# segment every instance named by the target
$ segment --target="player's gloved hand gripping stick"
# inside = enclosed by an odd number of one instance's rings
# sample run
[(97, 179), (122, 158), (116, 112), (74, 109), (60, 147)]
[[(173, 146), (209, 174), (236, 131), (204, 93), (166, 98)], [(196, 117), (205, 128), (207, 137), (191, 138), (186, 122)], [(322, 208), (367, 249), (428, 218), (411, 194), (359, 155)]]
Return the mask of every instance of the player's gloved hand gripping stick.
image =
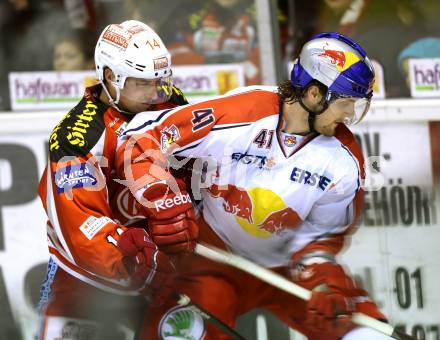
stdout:
[[(263, 281), (267, 282), (275, 287), (300, 298), (307, 301), (312, 297), (312, 292), (290, 281), (278, 274), (237, 255), (221, 250), (212, 246), (197, 244), (194, 252), (199, 255), (214, 261), (230, 265), (258, 278)], [(369, 327), (395, 339), (402, 340), (416, 340), (415, 338), (404, 333), (396, 329), (392, 326), (362, 313), (353, 313), (351, 317), (352, 322), (359, 326)]]

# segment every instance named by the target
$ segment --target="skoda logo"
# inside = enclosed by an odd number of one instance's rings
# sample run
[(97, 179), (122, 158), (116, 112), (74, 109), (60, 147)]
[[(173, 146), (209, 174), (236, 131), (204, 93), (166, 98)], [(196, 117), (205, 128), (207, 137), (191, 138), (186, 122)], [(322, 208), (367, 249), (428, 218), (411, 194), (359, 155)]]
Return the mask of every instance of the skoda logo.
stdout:
[(188, 340), (201, 340), (205, 332), (205, 328), (204, 321), (200, 315), (189, 307), (175, 307), (166, 313), (159, 323), (159, 335), (162, 340), (179, 340), (183, 339)]

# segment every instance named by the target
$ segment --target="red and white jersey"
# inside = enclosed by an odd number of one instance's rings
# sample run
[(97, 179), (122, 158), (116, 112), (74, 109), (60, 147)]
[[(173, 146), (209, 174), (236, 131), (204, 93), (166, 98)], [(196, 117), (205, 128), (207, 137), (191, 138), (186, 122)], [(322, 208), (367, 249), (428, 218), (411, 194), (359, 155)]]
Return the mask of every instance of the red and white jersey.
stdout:
[[(128, 273), (121, 260), (123, 256), (114, 243), (118, 236), (116, 228), (124, 228), (115, 218), (110, 205), (114, 195), (122, 191), (123, 187), (117, 182), (114, 167), (118, 134), (121, 135), (132, 115), (125, 115), (98, 100), (102, 85), (86, 88), (86, 93), (79, 103), (72, 109), (54, 129), (49, 138), (49, 155), (48, 164), (39, 183), (39, 195), (48, 216), (47, 232), (49, 251), (52, 257), (61, 268), (78, 279), (100, 288), (115, 292), (132, 292)], [(171, 108), (186, 101), (180, 91), (175, 87), (170, 101), (160, 105), (157, 109)], [(112, 237), (113, 242), (109, 242), (108, 236)]]
[[(282, 106), (275, 87), (254, 87), (241, 89), (215, 99), (163, 112), (153, 121), (148, 113), (140, 113), (128, 124), (116, 160), (116, 168), (120, 177), (136, 181), (132, 188), (138, 201), (147, 187), (167, 177), (152, 161), (159, 155), (167, 155), (215, 160), (214, 172), (202, 175), (201, 195), (203, 203), (203, 217), (209, 225), (232, 251), (267, 267), (286, 265), (292, 256), (301, 252), (321, 249), (333, 254), (338, 252), (342, 246), (344, 236), (357, 219), (361, 210), (362, 196), (361, 181), (364, 176), (362, 154), (352, 134), (344, 125), (338, 126), (335, 137), (312, 134), (304, 138), (282, 135)], [(158, 200), (152, 203), (158, 212), (167, 205), (179, 204), (179, 199), (172, 202)], [(193, 191), (197, 197), (198, 174), (196, 169), (192, 174)]]

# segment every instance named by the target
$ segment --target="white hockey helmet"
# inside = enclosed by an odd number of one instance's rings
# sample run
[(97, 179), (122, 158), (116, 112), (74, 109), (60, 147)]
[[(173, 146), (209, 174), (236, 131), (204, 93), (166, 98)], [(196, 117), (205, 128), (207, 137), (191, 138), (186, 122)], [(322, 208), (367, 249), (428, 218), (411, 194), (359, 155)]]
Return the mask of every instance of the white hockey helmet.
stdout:
[(154, 104), (167, 101), (171, 95), (172, 81), (171, 58), (170, 54), (159, 36), (147, 25), (141, 22), (134, 20), (129, 20), (121, 23), (108, 25), (101, 34), (97, 42), (95, 50), (95, 58), (96, 74), (99, 81), (104, 85), (104, 70), (106, 66), (113, 71), (115, 77), (111, 84), (116, 88), (117, 98), (113, 101), (115, 105), (119, 102), (120, 91), (124, 88), (126, 80), (129, 77), (151, 80), (156, 80), (158, 95), (150, 104)]

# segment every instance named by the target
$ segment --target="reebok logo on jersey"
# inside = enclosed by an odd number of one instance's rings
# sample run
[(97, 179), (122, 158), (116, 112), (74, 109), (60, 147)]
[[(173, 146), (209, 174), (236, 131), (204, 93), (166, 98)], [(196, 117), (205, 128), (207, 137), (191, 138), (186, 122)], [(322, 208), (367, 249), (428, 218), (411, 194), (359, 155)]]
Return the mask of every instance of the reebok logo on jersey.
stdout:
[(191, 201), (189, 194), (182, 195), (180, 192), (177, 195), (172, 198), (167, 198), (163, 200), (158, 200), (154, 202), (155, 207), (157, 211), (164, 210), (172, 207), (176, 205), (180, 205), (188, 203), (192, 202)]
[(297, 182), (301, 184), (306, 184), (308, 185), (317, 187), (323, 191), (325, 190), (328, 185), (331, 181), (332, 180), (323, 175), (319, 175), (318, 173), (312, 173), (306, 170), (301, 169), (297, 167), (295, 167), (292, 172), (290, 178), (293, 182)]

